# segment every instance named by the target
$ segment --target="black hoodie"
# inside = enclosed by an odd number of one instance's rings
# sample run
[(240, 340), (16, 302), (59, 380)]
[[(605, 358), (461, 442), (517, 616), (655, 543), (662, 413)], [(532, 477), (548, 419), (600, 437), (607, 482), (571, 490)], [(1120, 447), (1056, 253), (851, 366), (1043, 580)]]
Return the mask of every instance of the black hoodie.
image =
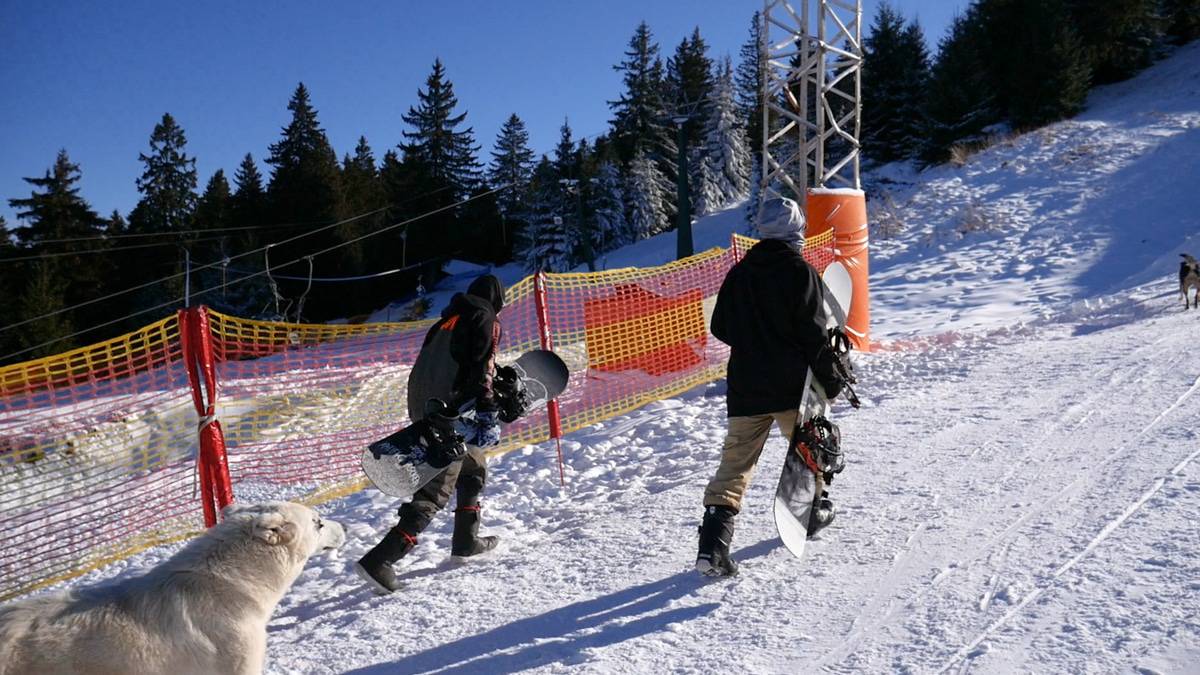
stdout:
[(410, 376), (408, 402), (410, 416), (414, 421), (423, 417), (424, 402), (429, 398), (440, 398), (455, 406), (474, 398), (477, 410), (496, 410), (491, 388), (495, 353), (501, 333), (497, 315), (504, 305), (504, 290), (496, 276), (488, 274), (475, 279), (465, 293), (456, 293), (442, 313), (441, 319), (429, 329)]
[[(823, 298), (824, 287), (817, 273), (802, 257), (798, 251), (781, 240), (760, 240), (728, 274), (721, 285), (711, 323), (712, 335), (730, 346), (727, 403), (729, 417), (771, 413), (798, 408), (802, 396), (807, 369), (815, 363), (826, 338)], [(822, 385), (833, 382), (832, 372), (826, 363), (813, 370)]]

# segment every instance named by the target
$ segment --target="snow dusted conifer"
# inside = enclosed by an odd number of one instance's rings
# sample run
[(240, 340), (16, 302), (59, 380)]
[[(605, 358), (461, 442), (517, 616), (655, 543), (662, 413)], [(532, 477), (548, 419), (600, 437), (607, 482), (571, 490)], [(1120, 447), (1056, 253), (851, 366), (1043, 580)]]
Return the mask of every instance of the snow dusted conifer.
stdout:
[(564, 272), (572, 266), (571, 253), (573, 249), (566, 216), (566, 203), (554, 166), (549, 159), (543, 156), (534, 173), (528, 226), (523, 231), (517, 244), (517, 253), (528, 271)]
[(624, 213), (624, 193), (620, 172), (617, 166), (612, 161), (605, 161), (598, 168), (591, 193), (593, 201), (592, 207), (596, 225), (594, 229), (596, 241), (593, 242), (594, 250), (600, 252), (611, 250), (633, 242), (633, 238)]
[(520, 218), (526, 207), (526, 195), (533, 171), (534, 153), (528, 146), (529, 136), (524, 123), (514, 112), (504, 123), (495, 143), (489, 177), (495, 187), (510, 186), (497, 197), (500, 212), (505, 216), (511, 218)]
[(693, 160), (694, 169), (692, 173), (692, 201), (695, 215), (700, 216), (709, 214), (717, 210), (724, 205), (727, 201), (718, 179), (718, 173), (714, 170), (708, 154), (706, 153), (700, 155)]
[(667, 199), (671, 186), (654, 161), (643, 152), (638, 152), (629, 165), (627, 196), (630, 206), (629, 225), (635, 240), (645, 239), (667, 230), (670, 224), (671, 210)]
[(745, 207), (746, 221), (745, 234), (752, 234), (757, 220), (760, 197), (762, 169), (761, 164), (761, 153), (756, 153), (752, 156), (750, 177), (748, 183), (748, 195)]
[[(698, 191), (706, 196), (708, 209), (697, 213), (706, 213), (745, 196), (748, 189), (750, 153), (739, 121), (731, 61), (727, 57), (715, 86), (705, 138), (705, 161), (708, 166), (700, 170), (709, 172), (707, 178), (700, 172), (701, 182), (698, 186)], [(704, 180), (710, 181), (712, 185), (705, 185)]]

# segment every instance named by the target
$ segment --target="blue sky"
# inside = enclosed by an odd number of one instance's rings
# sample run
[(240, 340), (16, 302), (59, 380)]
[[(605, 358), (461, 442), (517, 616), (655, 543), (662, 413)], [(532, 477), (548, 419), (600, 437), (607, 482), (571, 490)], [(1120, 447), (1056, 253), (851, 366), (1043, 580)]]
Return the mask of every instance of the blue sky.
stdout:
[[(189, 154), (196, 158), (201, 190), (214, 171), (222, 167), (229, 178), (245, 153), (253, 153), (265, 177), (270, 167), (260, 163), (290, 116), (285, 106), (298, 81), (309, 88), (320, 119), (340, 157), (364, 134), (378, 157), (401, 140), (401, 114), (413, 105), (435, 58), (441, 58), (486, 162), (501, 123), (514, 111), (525, 121), (537, 152), (550, 152), (565, 117), (578, 137), (605, 132), (611, 114), (606, 102), (620, 94), (619, 74), (612, 70), (639, 21), (646, 20), (666, 57), (698, 25), (713, 57), (734, 57), (747, 37), (752, 13), (763, 6), (758, 0), (615, 1), (582, 3), (565, 0), (511, 0), (504, 2), (194, 2), (120, 1), (105, 3), (60, 0), (53, 2), (5, 2), (0, 8), (0, 92), (0, 213), (13, 225), (16, 217), (6, 200), (30, 195), (22, 176), (42, 176), (62, 147), (82, 169), (81, 193), (102, 216), (117, 208), (126, 216), (138, 200), (135, 181), (143, 169), (137, 154), (147, 151), (149, 135), (164, 112), (170, 112), (186, 131)], [(892, 0), (905, 16), (918, 18), (934, 46), (962, 0)], [(864, 0), (864, 32), (876, 10), (877, 0)]]

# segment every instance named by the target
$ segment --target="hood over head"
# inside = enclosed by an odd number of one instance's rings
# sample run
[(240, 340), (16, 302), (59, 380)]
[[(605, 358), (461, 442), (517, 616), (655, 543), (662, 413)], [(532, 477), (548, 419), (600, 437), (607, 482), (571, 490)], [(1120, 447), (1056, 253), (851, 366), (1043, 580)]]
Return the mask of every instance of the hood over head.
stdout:
[(492, 307), (495, 313), (499, 314), (504, 305), (504, 289), (499, 279), (491, 274), (485, 274), (472, 281), (466, 293), (487, 301)]

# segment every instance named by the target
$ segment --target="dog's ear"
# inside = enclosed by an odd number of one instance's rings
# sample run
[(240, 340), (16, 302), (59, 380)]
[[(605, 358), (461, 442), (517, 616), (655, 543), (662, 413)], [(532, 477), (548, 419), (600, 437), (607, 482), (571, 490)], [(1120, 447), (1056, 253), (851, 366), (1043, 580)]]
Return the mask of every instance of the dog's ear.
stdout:
[(270, 513), (257, 518), (253, 524), (253, 537), (269, 545), (286, 545), (295, 540), (298, 534), (298, 529), (295, 523), (288, 521), (281, 515), (277, 513)]

